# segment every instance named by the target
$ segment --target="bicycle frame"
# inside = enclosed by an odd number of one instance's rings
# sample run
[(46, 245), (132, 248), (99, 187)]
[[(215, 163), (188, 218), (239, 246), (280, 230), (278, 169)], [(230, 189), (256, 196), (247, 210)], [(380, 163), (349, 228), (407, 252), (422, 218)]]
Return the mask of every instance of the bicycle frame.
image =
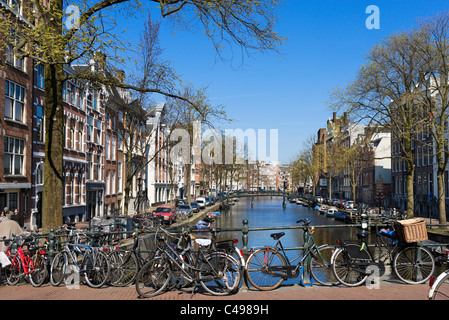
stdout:
[[(33, 262), (29, 255), (24, 252), (22, 248), (22, 245), (20, 245), (17, 250), (12, 259), (9, 260), (11, 260), (11, 264), (8, 268), (18, 267), (20, 267), (16, 265), (16, 259), (17, 255), (20, 259), (22, 264), (21, 272), (22, 270), (25, 275), (32, 273), (34, 271)], [(9, 247), (7, 250), (7, 255), (8, 257), (11, 253)]]
[[(268, 254), (270, 249), (276, 253), (280, 252), (282, 256), (287, 264), (286, 266), (272, 266), (268, 267), (266, 271), (262, 271), (274, 276), (282, 277), (286, 279), (292, 278), (296, 278), (303, 273), (302, 267), (307, 264), (310, 258), (315, 255), (315, 251), (320, 255), (318, 250), (323, 247), (328, 246), (325, 244), (318, 246), (317, 245), (312, 235), (315, 228), (309, 228), (308, 225), (304, 225), (303, 228), (304, 232), (303, 236), (304, 240), (304, 246), (302, 252), (294, 258), (290, 260), (287, 255), (280, 239), (278, 239), (274, 247), (273, 246), (255, 247), (251, 248), (251, 251), (255, 251), (255, 249), (266, 249), (267, 253), (263, 260), (267, 259), (264, 264), (269, 265), (271, 261), (267, 260)], [(291, 264), (298, 260), (300, 261), (295, 265)], [(281, 272), (283, 273), (276, 273)]]
[[(87, 265), (87, 261), (90, 261), (92, 265), (94, 260), (93, 254), (96, 252), (90, 246), (81, 244), (76, 244), (68, 243), (64, 246), (66, 250), (66, 251), (70, 256), (74, 262), (77, 268), (81, 271), (83, 266)], [(77, 259), (80, 254), (83, 258), (80, 265), (78, 265)], [(84, 252), (80, 249), (83, 248), (86, 250)]]
[[(190, 235), (184, 235), (184, 238), (187, 244), (187, 248), (183, 249), (181, 253), (177, 252), (171, 245), (164, 241), (164, 248), (158, 247), (158, 251), (162, 252), (163, 257), (168, 258), (168, 260), (176, 266), (178, 270), (180, 270), (189, 282), (206, 281), (210, 281), (215, 280), (215, 278), (218, 274), (214, 267), (210, 264), (201, 246), (199, 246), (196, 256), (194, 253), (194, 265), (190, 264), (187, 260), (183, 259), (183, 255), (189, 252), (192, 252), (190, 242)], [(213, 273), (213, 275), (208, 277), (194, 277), (182, 266), (184, 265), (197, 273), (203, 271), (203, 270), (199, 268), (201, 262), (205, 262)], [(182, 236), (179, 240), (177, 246), (182, 242)], [(217, 254), (225, 254), (223, 253), (217, 252)]]
[[(390, 260), (390, 266), (393, 258), (398, 251), (405, 246), (404, 244), (391, 239), (391, 244), (384, 240), (385, 236), (381, 235), (378, 229), (378, 225), (376, 225), (376, 241), (375, 245), (379, 253), (377, 257), (375, 254), (376, 252), (371, 250), (370, 245), (367, 244), (364, 236), (358, 238), (358, 240), (339, 240), (337, 241), (342, 249), (346, 251), (350, 259), (361, 259), (354, 263), (354, 270), (362, 273), (366, 275), (369, 275), (373, 272), (367, 267), (374, 266), (380, 269), (379, 275), (383, 275), (385, 271), (386, 260)], [(348, 242), (356, 243), (362, 247), (354, 257), (348, 251)], [(364, 248), (369, 254), (370, 258), (369, 259), (363, 251)], [(386, 248), (386, 252), (382, 253), (382, 248)]]

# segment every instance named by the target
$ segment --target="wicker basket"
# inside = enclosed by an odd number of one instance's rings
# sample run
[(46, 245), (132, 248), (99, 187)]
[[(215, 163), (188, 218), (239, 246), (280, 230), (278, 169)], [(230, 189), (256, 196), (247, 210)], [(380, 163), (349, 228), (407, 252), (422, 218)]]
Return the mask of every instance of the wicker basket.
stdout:
[(428, 236), (425, 222), (423, 218), (414, 218), (395, 222), (395, 228), (398, 240), (403, 242), (410, 243), (428, 240)]

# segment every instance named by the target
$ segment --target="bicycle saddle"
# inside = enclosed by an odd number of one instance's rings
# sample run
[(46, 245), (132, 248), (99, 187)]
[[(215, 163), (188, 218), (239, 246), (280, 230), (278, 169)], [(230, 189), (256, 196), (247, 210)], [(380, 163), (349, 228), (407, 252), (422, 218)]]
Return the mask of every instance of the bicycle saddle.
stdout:
[(279, 233), (274, 233), (270, 235), (274, 240), (278, 240), (279, 239), (286, 234), (284, 233), (286, 232), (281, 232)]

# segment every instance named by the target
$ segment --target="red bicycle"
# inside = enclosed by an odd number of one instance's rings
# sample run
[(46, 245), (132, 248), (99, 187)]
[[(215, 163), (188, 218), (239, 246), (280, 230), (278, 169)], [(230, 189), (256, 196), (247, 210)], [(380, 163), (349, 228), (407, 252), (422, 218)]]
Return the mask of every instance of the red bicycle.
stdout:
[[(10, 285), (16, 285), (22, 277), (28, 280), (35, 287), (39, 287), (44, 283), (48, 276), (46, 252), (38, 246), (36, 244), (36, 237), (33, 235), (24, 235), (16, 236), (14, 234), (12, 239), (4, 239), (5, 243), (8, 247), (6, 254), (12, 263), (4, 269), (6, 281)], [(15, 252), (12, 251), (12, 244), (16, 242), (18, 246)]]

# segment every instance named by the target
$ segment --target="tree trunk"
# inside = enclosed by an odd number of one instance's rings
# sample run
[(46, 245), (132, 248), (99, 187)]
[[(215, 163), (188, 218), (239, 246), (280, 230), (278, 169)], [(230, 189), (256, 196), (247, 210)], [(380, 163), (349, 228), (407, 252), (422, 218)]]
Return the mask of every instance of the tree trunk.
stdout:
[(414, 216), (414, 198), (413, 187), (414, 175), (414, 171), (413, 169), (407, 171), (406, 181), (407, 193), (407, 219), (413, 218)]
[(63, 77), (63, 69), (62, 65), (45, 65), (45, 147), (44, 182), (42, 208), (43, 215), (42, 218), (43, 232), (48, 233), (50, 229), (54, 229), (63, 224), (63, 212), (62, 212), (64, 192), (64, 176), (63, 163), (64, 141), (64, 118), (62, 94), (62, 84), (59, 79)]
[(447, 221), (446, 216), (445, 198), (444, 177), (444, 173), (445, 171), (443, 167), (442, 171), (439, 167), (437, 173), (438, 198), (439, 218), (439, 224), (446, 224)]

